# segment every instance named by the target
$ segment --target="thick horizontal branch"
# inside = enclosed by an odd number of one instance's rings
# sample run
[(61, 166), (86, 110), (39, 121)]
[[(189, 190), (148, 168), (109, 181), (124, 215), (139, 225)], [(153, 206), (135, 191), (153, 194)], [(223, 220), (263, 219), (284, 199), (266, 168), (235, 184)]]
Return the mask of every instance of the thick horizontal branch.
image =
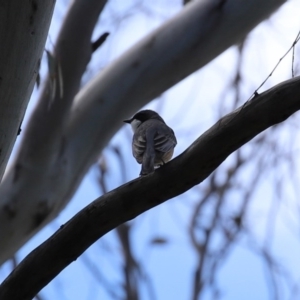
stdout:
[(232, 113), (224, 117), (197, 139), (185, 152), (150, 175), (136, 179), (104, 195), (90, 204), (63, 226), (51, 237), (28, 255), (3, 283), (0, 287), (0, 300), (32, 299), (37, 293), (66, 267), (75, 260), (90, 246), (101, 237), (124, 222), (132, 219), (144, 212), (186, 191), (195, 185), (200, 183), (212, 173), (230, 154), (269, 127), (285, 120), (300, 108), (300, 77), (284, 82), (256, 97)]

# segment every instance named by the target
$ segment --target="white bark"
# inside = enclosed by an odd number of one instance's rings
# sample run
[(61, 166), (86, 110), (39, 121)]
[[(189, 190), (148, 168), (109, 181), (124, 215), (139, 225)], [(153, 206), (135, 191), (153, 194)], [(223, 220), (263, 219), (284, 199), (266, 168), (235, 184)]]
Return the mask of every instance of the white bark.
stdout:
[[(79, 88), (81, 79), (91, 55), (91, 36), (99, 15), (107, 0), (79, 0), (71, 3), (68, 18), (66, 18), (58, 39), (53, 56), (53, 61), (57, 66), (47, 81), (40, 97), (39, 102), (32, 115), (29, 123), (22, 137), (22, 143), (14, 163), (6, 174), (0, 187), (0, 218), (1, 222), (0, 231), (0, 244), (5, 246), (1, 247), (1, 263), (12, 256), (16, 250), (28, 240), (48, 215), (52, 214), (49, 220), (58, 213), (59, 206), (54, 206), (59, 199), (56, 195), (55, 186), (59, 186), (59, 175), (64, 177), (64, 162), (57, 156), (63, 152), (65, 140), (64, 135), (64, 127), (67, 121), (73, 99)], [(58, 68), (61, 69), (63, 87), (59, 86), (60, 82)], [(56, 79), (56, 91), (53, 95), (53, 83)], [(63, 91), (63, 97), (61, 97), (61, 87)]]
[[(190, 3), (176, 16), (141, 41), (101, 73), (79, 93), (74, 104), (68, 112), (70, 101), (64, 106), (61, 99), (54, 101), (53, 116), (44, 109), (34, 114), (14, 164), (7, 174), (0, 188), (0, 242), (1, 246), (0, 262), (5, 261), (38, 230), (57, 215), (69, 200), (87, 170), (115, 132), (121, 127), (123, 119), (131, 115), (141, 107), (179, 81), (206, 64), (233, 44), (238, 43), (248, 32), (286, 1), (284, 0), (249, 0), (245, 1), (231, 0), (204, 0)], [(43, 122), (43, 118), (50, 119), (58, 114), (60, 105), (64, 107), (59, 127), (52, 121), (55, 130)], [(71, 91), (68, 97), (73, 96)], [(64, 79), (66, 86), (68, 81)]]
[(0, 110), (0, 182), (4, 172), (18, 133), (19, 128), (23, 119), (25, 111), (33, 89), (39, 69), (40, 61), (43, 53), (55, 2), (54, 0), (36, 1), (21, 1), (12, 0), (1, 2), (0, 17)]

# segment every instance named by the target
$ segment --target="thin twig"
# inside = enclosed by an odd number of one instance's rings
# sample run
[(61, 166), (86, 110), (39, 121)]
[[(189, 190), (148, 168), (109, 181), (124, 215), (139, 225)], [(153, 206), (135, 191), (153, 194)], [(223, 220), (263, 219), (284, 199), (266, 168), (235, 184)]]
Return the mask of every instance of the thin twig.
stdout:
[[(293, 43), (283, 56), (281, 57), (271, 72), (266, 78), (260, 85), (253, 93), (247, 101), (246, 103), (250, 100), (255, 96), (258, 95), (258, 91), (266, 82), (273, 74), (282, 60), (286, 57), (289, 52), (293, 49), (300, 39), (300, 31), (299, 31)], [(293, 70), (293, 62), (292, 64), (292, 77), (294, 77)], [(294, 62), (294, 50), (293, 52), (293, 60)]]

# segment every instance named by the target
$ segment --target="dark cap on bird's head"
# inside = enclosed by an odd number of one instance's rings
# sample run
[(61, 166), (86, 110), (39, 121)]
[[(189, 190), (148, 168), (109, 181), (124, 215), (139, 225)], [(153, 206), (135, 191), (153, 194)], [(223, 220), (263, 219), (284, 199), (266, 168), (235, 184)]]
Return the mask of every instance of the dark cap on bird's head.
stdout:
[(130, 124), (133, 120), (137, 120), (141, 122), (142, 123), (146, 121), (151, 119), (155, 119), (161, 121), (165, 123), (164, 121), (155, 111), (151, 110), (142, 110), (137, 113), (130, 119), (125, 120), (122, 122), (128, 123)]

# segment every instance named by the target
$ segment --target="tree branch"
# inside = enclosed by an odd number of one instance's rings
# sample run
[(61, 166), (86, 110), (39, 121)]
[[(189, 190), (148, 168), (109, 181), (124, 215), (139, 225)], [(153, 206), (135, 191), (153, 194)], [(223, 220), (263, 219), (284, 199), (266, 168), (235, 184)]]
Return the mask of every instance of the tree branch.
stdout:
[[(66, 58), (67, 62), (56, 60), (61, 64), (63, 72), (64, 99), (59, 99), (57, 92), (49, 113), (47, 101), (37, 109), (35, 115), (25, 133), (26, 138), (15, 162), (7, 173), (0, 187), (0, 218), (2, 223), (0, 229), (0, 263), (6, 260), (36, 232), (54, 218), (66, 205), (74, 193), (85, 173), (111, 138), (122, 125), (121, 121), (154, 98), (190, 74), (206, 64), (232, 45), (238, 43), (248, 32), (287, 0), (250, 0), (246, 1), (230, 0), (204, 0), (191, 2), (179, 13), (146, 37), (100, 73), (77, 96), (69, 111), (73, 94), (79, 83), (78, 70), (83, 70), (82, 59), (78, 68), (71, 64), (77, 63), (76, 57)], [(79, 16), (84, 12), (83, 19), (72, 19), (79, 25), (85, 20), (85, 28), (90, 20), (89, 9), (95, 20), (94, 6), (99, 6), (99, 1), (76, 0), (73, 5), (79, 3), (84, 8), (77, 10)], [(74, 83), (70, 82), (72, 71), (76, 74)], [(30, 205), (24, 206), (22, 201), (25, 196)], [(75, 49), (67, 47), (66, 57)], [(68, 81), (71, 85), (67, 92)], [(90, 41), (87, 47), (91, 51)], [(67, 80), (66, 73), (71, 76)], [(87, 43), (87, 37), (82, 39)], [(59, 39), (63, 44), (65, 39)], [(84, 31), (83, 26), (79, 28)], [(65, 63), (68, 67), (64, 68)]]
[[(92, 53), (91, 38), (95, 26), (107, 0), (77, 0), (72, 1), (53, 52), (50, 57), (50, 64), (54, 65), (53, 70), (49, 70), (49, 74), (38, 102), (25, 129), (20, 147), (15, 160), (0, 186), (0, 217), (1, 221), (0, 232), (0, 244), (5, 246), (0, 249), (0, 264), (6, 260), (37, 231), (41, 224), (53, 219), (62, 208), (60, 198), (55, 196), (54, 186), (58, 186), (55, 182), (58, 177), (55, 173), (63, 175), (65, 163), (61, 158), (66, 142), (65, 129), (73, 100), (80, 87), (81, 78), (84, 73)], [(24, 206), (23, 200), (25, 196), (27, 204)]]
[(55, 234), (29, 254), (0, 286), (0, 300), (30, 299), (66, 267), (75, 260), (90, 246), (101, 237), (119, 225), (160, 204), (186, 191), (195, 185), (200, 183), (212, 173), (230, 154), (272, 125), (282, 122), (295, 112), (300, 109), (300, 76), (280, 84), (269, 90), (257, 96), (238, 109), (222, 118), (213, 126), (198, 138), (186, 151), (150, 175), (136, 179), (104, 195), (93, 202), (75, 216), (58, 230)]
[(42, 57), (55, 3), (53, 0), (41, 1), (21, 1), (11, 0), (1, 2), (0, 35), (1, 44), (0, 52), (0, 110), (0, 182), (3, 175), (20, 127), (39, 71), (40, 63)]

